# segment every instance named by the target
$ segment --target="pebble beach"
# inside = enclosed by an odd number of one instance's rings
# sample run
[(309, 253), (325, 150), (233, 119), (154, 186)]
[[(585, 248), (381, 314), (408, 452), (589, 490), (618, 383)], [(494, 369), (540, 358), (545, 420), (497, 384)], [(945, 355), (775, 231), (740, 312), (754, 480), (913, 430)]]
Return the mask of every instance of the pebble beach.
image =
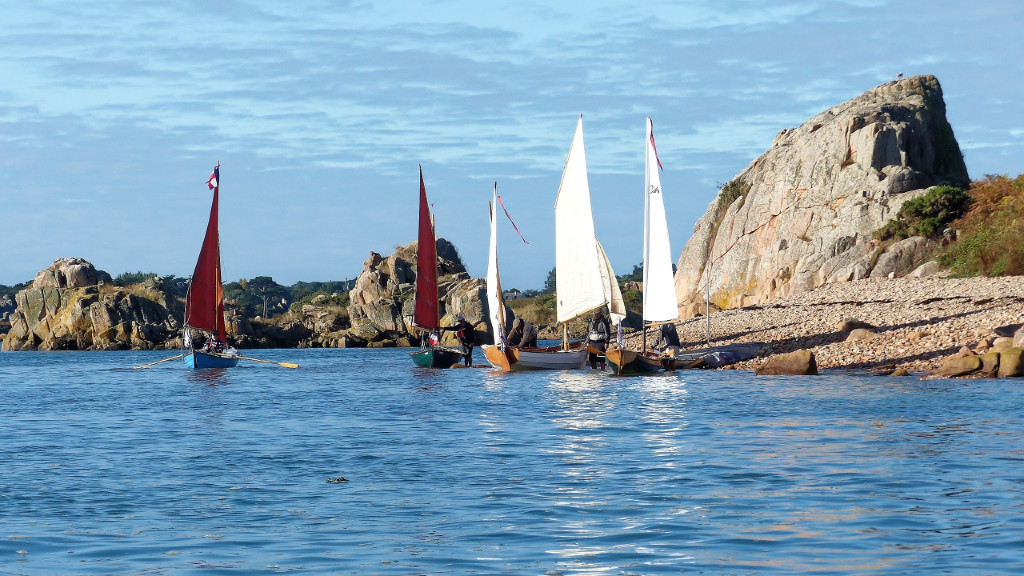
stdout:
[[(945, 278), (937, 277), (863, 280), (830, 284), (774, 302), (710, 313), (711, 346), (747, 342), (763, 342), (764, 346), (756, 357), (728, 367), (734, 369), (755, 369), (773, 355), (804, 349), (812, 349), (819, 369), (847, 369), (871, 371), (902, 368), (913, 374), (923, 374), (936, 369), (943, 360), (966, 347), (973, 349), (990, 344), (1003, 330), (996, 329), (1024, 322), (1024, 276), (991, 278)], [(684, 349), (707, 346), (707, 317), (699, 317), (681, 321), (677, 326)], [(628, 336), (629, 347), (639, 347), (639, 333)], [(868, 324), (868, 329), (853, 330), (849, 327)]]

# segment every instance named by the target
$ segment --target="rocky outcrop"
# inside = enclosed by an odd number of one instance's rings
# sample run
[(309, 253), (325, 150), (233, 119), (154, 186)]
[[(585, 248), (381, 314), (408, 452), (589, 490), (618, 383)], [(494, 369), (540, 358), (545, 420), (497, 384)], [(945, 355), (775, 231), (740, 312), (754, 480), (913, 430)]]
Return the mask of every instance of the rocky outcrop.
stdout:
[(724, 309), (762, 303), (813, 289), (825, 283), (850, 281), (870, 277), (900, 277), (913, 271), (927, 249), (924, 238), (905, 239), (882, 252), (872, 233), (894, 217), (904, 202), (925, 193), (929, 187), (940, 184), (967, 185), (969, 180), (959, 147), (946, 118), (941, 88), (935, 76), (920, 76), (887, 83), (811, 118), (801, 126), (778, 133), (770, 149), (724, 187), (698, 223), (679, 260), (675, 287), (683, 316), (694, 316), (702, 306), (705, 284), (710, 278), (712, 302)]
[(48, 268), (38, 273), (31, 286), (38, 289), (49, 288), (58, 288), (65, 289), (86, 287), (112, 283), (112, 278), (108, 273), (98, 270), (90, 263), (80, 258), (62, 258), (57, 260)]
[(17, 293), (15, 300), (18, 308), (10, 315), (11, 328), (2, 341), (2, 350), (84, 350), (149, 349), (167, 346), (181, 328), (180, 318), (169, 313), (167, 307), (157, 301), (167, 299), (163, 293), (149, 293), (145, 286), (136, 292), (112, 286), (109, 274), (97, 270), (89, 263), (81, 259), (61, 259), (37, 275), (31, 286)]
[[(322, 345), (347, 346), (407, 346), (419, 341), (412, 323), (415, 291), (417, 242), (396, 248), (395, 254), (385, 257), (373, 251), (364, 263), (362, 271), (349, 294), (350, 304), (348, 309), (351, 329), (328, 333), (317, 340)], [(492, 342), (487, 317), (488, 312), (484, 280), (469, 277), (454, 246), (442, 237), (437, 241), (441, 322), (443, 326), (454, 325), (461, 314), (476, 328), (476, 339), (479, 344)], [(443, 332), (442, 344), (457, 345), (453, 332)]]
[(16, 304), (13, 298), (10, 295), (4, 294), (0, 296), (0, 322), (6, 323), (9, 322), (9, 315), (14, 312), (16, 308)]

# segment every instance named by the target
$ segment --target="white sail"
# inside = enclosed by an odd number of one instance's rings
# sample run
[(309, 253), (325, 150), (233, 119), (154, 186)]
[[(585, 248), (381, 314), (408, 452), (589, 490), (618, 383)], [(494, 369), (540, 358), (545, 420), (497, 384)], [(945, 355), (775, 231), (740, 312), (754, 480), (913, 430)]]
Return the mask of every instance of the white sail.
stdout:
[(678, 318), (678, 312), (672, 268), (672, 259), (666, 215), (659, 173), (659, 163), (653, 137), (651, 118), (646, 119), (646, 167), (645, 190), (644, 245), (643, 289), (643, 320), (653, 322), (674, 320)]
[(489, 313), (489, 319), (492, 329), (495, 345), (501, 345), (504, 341), (504, 310), (499, 277), (497, 255), (497, 221), (496, 208), (497, 204), (496, 183), (495, 184), (493, 198), (490, 204), (490, 244), (486, 283), (486, 288)]
[(612, 324), (620, 324), (625, 318), (627, 313), (617, 279), (610, 262), (600, 242), (595, 239), (600, 256), (602, 283), (605, 301), (607, 302)]
[(557, 322), (564, 323), (606, 303), (601, 275), (602, 265), (600, 261), (594, 229), (586, 164), (581, 115), (578, 122), (564, 169), (555, 205), (556, 233), (556, 268)]

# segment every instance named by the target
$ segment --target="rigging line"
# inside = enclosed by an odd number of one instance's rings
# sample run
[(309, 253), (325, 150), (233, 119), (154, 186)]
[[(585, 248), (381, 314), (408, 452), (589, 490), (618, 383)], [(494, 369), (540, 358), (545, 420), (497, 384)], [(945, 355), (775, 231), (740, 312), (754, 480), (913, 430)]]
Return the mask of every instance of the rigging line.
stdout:
[(502, 208), (506, 216), (509, 220), (513, 227), (524, 243), (528, 244), (528, 243), (523, 236), (509, 214), (503, 203), (501, 196), (497, 196), (498, 201)]

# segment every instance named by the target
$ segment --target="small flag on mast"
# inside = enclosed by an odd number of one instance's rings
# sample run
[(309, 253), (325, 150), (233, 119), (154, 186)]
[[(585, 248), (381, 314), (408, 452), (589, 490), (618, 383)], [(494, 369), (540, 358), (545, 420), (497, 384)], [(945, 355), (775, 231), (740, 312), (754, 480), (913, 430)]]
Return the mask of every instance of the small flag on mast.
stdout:
[(213, 172), (209, 178), (206, 183), (209, 189), (212, 190), (216, 189), (219, 185), (219, 165), (215, 167)]
[(663, 167), (658, 154), (653, 133), (653, 122), (651, 122), (651, 126), (650, 141), (659, 169), (663, 171)]

